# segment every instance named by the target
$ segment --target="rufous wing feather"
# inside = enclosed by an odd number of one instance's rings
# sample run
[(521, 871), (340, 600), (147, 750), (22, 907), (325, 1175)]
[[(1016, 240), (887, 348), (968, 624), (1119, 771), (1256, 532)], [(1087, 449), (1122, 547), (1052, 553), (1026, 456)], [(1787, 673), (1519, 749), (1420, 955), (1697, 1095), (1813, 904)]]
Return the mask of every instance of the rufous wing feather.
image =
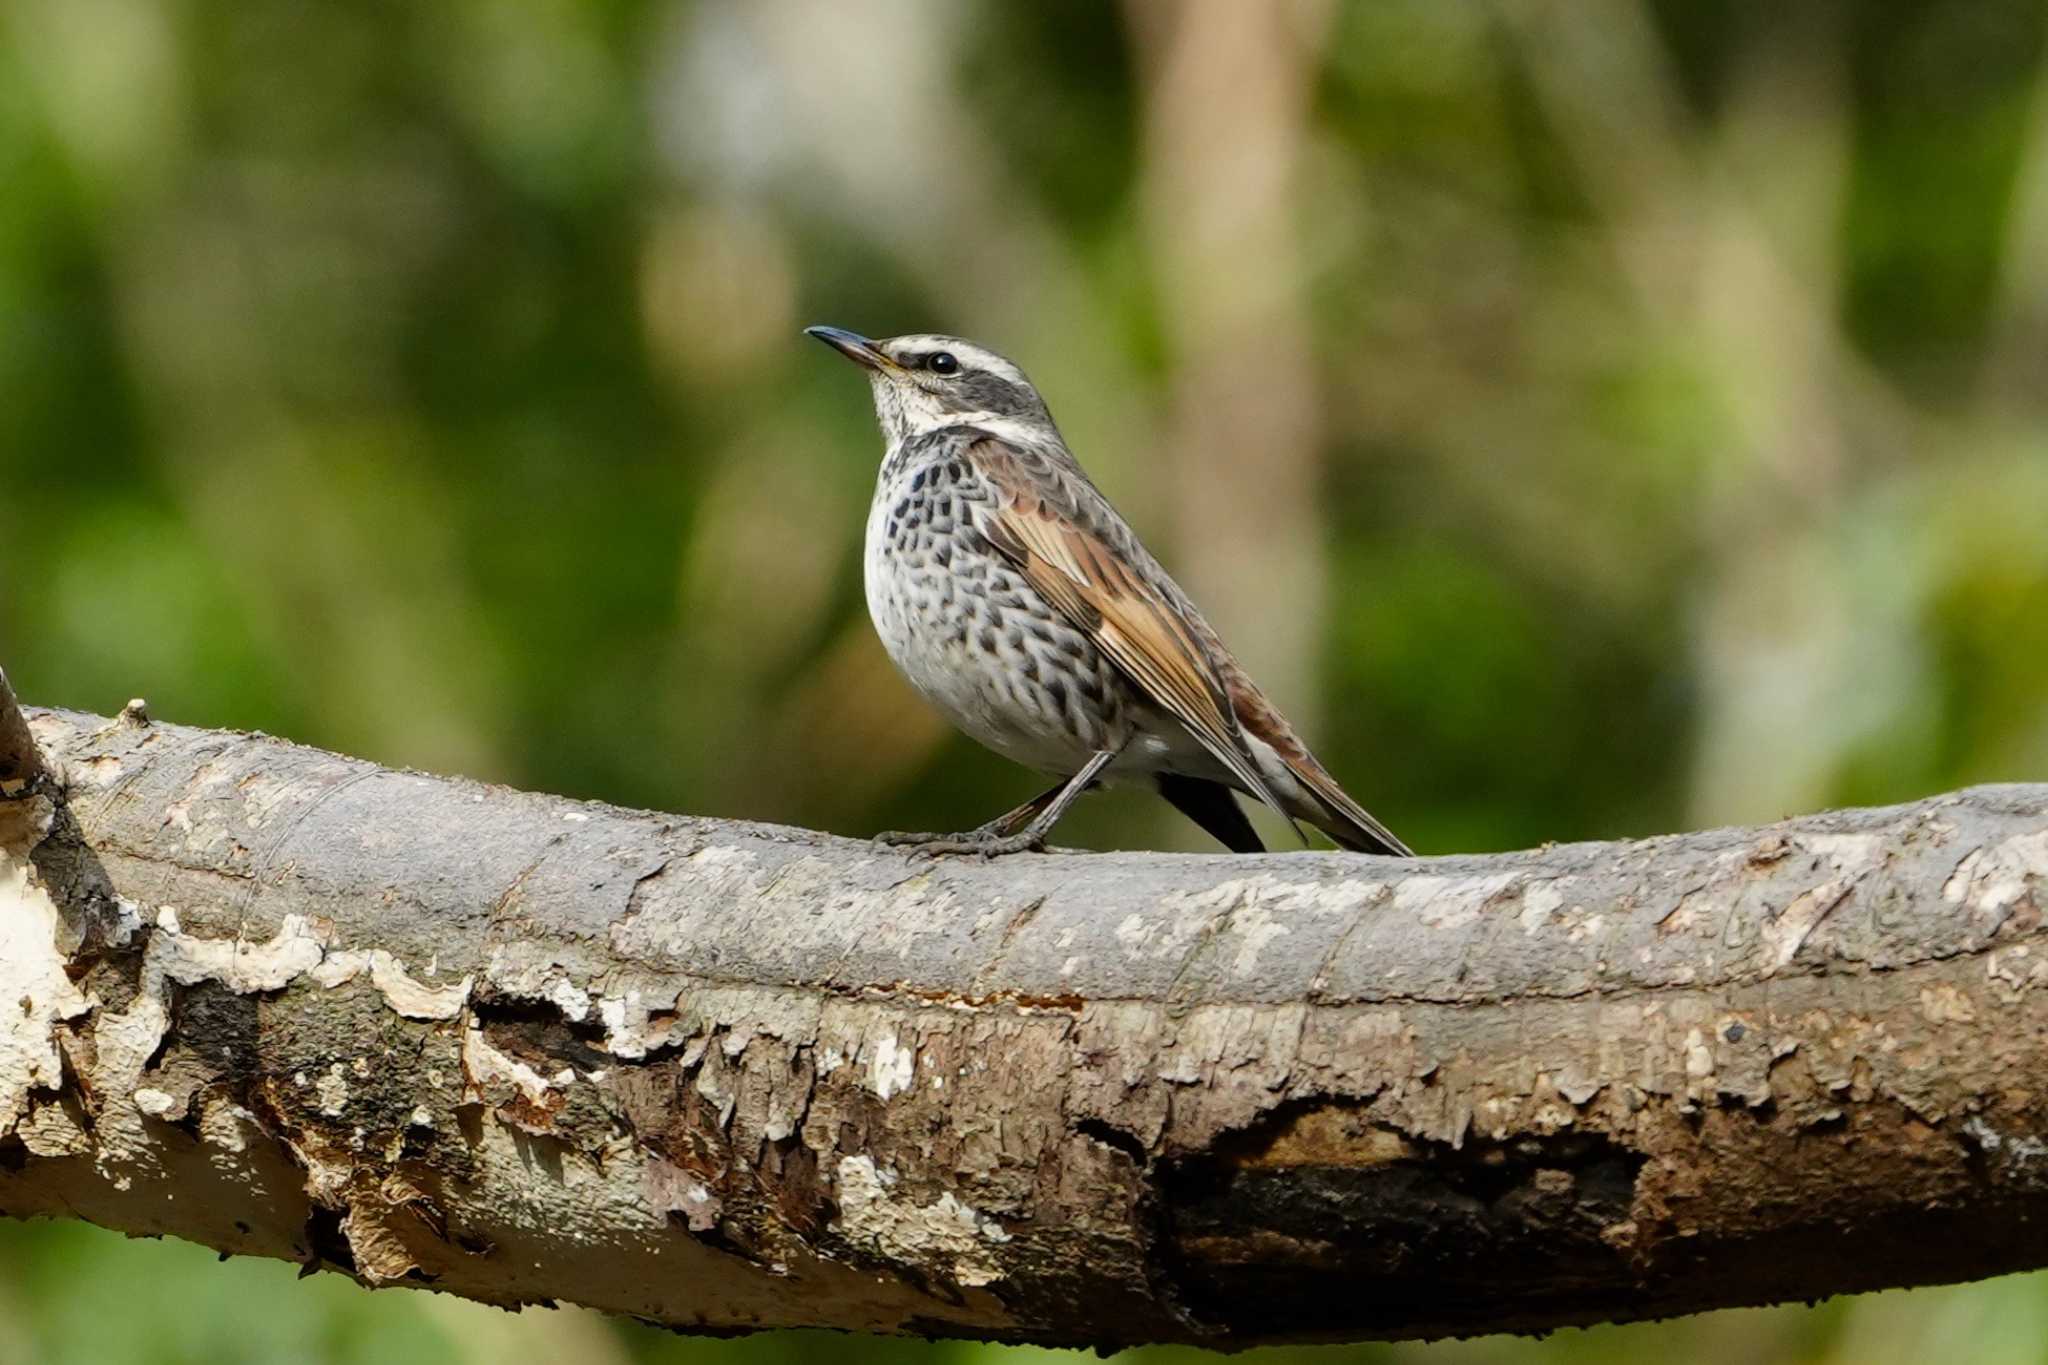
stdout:
[(1285, 816), (1288, 812), (1258, 770), (1213, 659), (1181, 613), (1098, 536), (1049, 505), (1017, 467), (1014, 455), (999, 441), (984, 438), (968, 448), (967, 456), (1000, 493), (995, 505), (976, 519), (982, 533), (1061, 614), (1087, 633), (1121, 671), (1179, 722), (1258, 799)]

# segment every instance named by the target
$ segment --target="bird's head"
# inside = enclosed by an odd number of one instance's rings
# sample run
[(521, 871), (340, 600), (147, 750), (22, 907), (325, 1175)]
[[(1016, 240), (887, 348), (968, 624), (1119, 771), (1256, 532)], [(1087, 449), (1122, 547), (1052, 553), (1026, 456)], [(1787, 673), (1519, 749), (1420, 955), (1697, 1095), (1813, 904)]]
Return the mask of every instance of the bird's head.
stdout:
[(1006, 358), (966, 340), (935, 334), (912, 334), (875, 340), (836, 327), (814, 326), (805, 331), (868, 370), (878, 418), (888, 442), (960, 422), (993, 419), (1049, 429), (1053, 423), (1045, 403), (1020, 369)]

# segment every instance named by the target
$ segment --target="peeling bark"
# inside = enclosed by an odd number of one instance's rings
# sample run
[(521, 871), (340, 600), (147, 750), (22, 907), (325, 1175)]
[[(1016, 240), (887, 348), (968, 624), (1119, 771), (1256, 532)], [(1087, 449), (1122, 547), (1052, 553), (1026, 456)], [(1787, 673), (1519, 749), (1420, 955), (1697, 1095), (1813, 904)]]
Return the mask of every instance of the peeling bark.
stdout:
[(2048, 879), (2048, 787), (2002, 787), (1746, 829), (1481, 857), (1052, 855), (934, 862), (806, 831), (634, 812), (379, 767), (267, 738), (151, 723), (138, 709), (117, 720), (47, 710), (27, 713), (46, 762), (0, 783), (0, 1212), (65, 1216), (509, 1304), (566, 1299), (689, 1330), (813, 1326), (1080, 1345), (1172, 1340), (1222, 1345), (1543, 1329), (1993, 1274), (2048, 1264), (2048, 1022), (2041, 906)]

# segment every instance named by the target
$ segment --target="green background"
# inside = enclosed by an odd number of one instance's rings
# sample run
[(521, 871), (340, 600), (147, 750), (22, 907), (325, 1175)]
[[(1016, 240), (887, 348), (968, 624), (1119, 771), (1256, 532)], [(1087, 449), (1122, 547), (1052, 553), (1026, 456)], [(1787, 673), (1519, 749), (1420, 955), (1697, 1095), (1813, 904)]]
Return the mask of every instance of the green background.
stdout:
[[(862, 384), (800, 327), (958, 331), (1013, 355), (1036, 377), (1081, 456), (1351, 790), (1425, 853), (1634, 835), (2048, 774), (2048, 12), (2041, 3), (1079, 3), (132, 0), (0, 0), (0, 658), (31, 701), (107, 711), (140, 694), (166, 719), (267, 730), (380, 760), (637, 805), (862, 831), (971, 825), (1035, 790), (1033, 779), (948, 733), (889, 670), (861, 610), (858, 543), (878, 448)], [(552, 1358), (990, 1360), (1001, 1350), (804, 1336), (696, 1343), (574, 1312), (520, 1316), (66, 1226), (0, 1227), (0, 1361)], [(1302, 1352), (1315, 1360), (2048, 1360), (2048, 1283), (2027, 1279), (1522, 1341)], [(1156, 802), (1116, 793), (1084, 801), (1060, 837), (1087, 846), (1203, 847)]]

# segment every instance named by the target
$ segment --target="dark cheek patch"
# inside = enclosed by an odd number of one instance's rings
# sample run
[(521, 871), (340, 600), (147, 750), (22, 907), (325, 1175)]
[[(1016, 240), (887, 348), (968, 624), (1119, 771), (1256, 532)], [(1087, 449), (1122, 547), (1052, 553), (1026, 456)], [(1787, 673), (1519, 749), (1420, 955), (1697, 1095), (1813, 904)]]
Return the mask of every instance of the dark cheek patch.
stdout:
[(1009, 381), (989, 372), (977, 372), (961, 378), (960, 387), (963, 398), (975, 408), (1005, 415), (1019, 415), (1026, 411), (1029, 405), (1024, 391)]

